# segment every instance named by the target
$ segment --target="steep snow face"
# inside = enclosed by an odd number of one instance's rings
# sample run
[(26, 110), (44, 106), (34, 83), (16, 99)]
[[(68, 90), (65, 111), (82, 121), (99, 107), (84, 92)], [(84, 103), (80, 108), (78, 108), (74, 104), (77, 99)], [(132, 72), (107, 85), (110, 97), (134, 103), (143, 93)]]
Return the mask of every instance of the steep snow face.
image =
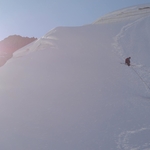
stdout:
[[(46, 150), (52, 149), (57, 150), (92, 150), (96, 150), (100, 149), (105, 150), (125, 150), (134, 149), (138, 150), (150, 148), (150, 121), (149, 117), (150, 111), (150, 70), (149, 66), (150, 62), (150, 35), (149, 31), (150, 21), (150, 15), (141, 15), (139, 18), (131, 17), (115, 22), (93, 24), (80, 27), (59, 27), (54, 29), (38, 40), (14, 53), (13, 58), (4, 66), (0, 68), (0, 123), (1, 121), (0, 130), (0, 149), (14, 150), (19, 150), (23, 148), (26, 150), (30, 149), (35, 150), (39, 149)], [(131, 56), (131, 60), (132, 66), (129, 67), (123, 64), (124, 60), (127, 56)]]

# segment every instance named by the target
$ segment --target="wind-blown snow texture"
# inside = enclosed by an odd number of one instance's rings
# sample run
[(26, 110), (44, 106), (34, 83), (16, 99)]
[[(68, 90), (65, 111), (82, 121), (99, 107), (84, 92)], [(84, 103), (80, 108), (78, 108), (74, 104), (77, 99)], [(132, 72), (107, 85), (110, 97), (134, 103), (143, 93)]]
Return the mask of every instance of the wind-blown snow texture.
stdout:
[[(0, 145), (0, 149), (5, 150), (100, 150), (146, 150), (150, 149), (150, 77), (150, 4), (142, 5), (124, 9), (111, 13), (103, 17), (92, 24), (79, 27), (57, 27), (38, 40), (14, 53), (13, 58), (0, 68)], [(131, 55), (131, 61), (134, 65), (130, 67), (123, 65), (124, 59)]]

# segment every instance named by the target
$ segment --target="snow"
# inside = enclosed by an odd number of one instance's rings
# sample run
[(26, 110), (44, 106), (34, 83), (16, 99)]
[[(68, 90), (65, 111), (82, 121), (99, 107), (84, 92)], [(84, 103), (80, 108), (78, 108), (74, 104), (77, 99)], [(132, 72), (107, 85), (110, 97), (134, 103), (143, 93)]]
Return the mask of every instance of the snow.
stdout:
[[(106, 15), (101, 19), (116, 18), (109, 21), (100, 21), (87, 25), (79, 27), (58, 27), (52, 30), (38, 40), (14, 53), (12, 58), (0, 69), (0, 140), (0, 149), (11, 150), (13, 149), (18, 150), (22, 149), (27, 150), (80, 150), (132, 150), (150, 149), (150, 121), (149, 117), (150, 111), (150, 58), (150, 35), (149, 31), (150, 17), (150, 12), (149, 8), (150, 4), (145, 5), (141, 5), (123, 9)], [(130, 67), (123, 64), (124, 60), (127, 56), (131, 56), (131, 63), (135, 65)], [(118, 14), (123, 15), (123, 18), (118, 17)], [(126, 17), (130, 13), (139, 15), (129, 15)]]
[(119, 21), (130, 20), (130, 18), (131, 18), (133, 22), (133, 19), (137, 20), (135, 19), (140, 18), (145, 16), (149, 16), (150, 10), (150, 4), (142, 4), (144, 5), (139, 5), (126, 8), (113, 12), (110, 13), (102, 17), (93, 23), (96, 24), (107, 23)]

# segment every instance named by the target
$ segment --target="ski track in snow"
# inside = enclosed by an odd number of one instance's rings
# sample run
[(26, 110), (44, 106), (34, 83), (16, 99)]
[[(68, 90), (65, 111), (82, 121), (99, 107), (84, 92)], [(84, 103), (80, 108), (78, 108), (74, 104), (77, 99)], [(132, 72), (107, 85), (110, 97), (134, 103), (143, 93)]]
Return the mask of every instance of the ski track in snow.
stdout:
[[(124, 63), (125, 58), (129, 57), (128, 56), (125, 52), (124, 48), (121, 43), (120, 41), (121, 41), (124, 36), (125, 38), (126, 31), (130, 29), (132, 27), (139, 22), (141, 22), (142, 19), (146, 17), (145, 16), (141, 18), (136, 20), (136, 21), (133, 22), (128, 24), (121, 28), (120, 32), (114, 37), (114, 43), (112, 43), (112, 45), (114, 48), (114, 50), (113, 51), (118, 54), (118, 55), (120, 58), (121, 62), (123, 61)], [(142, 82), (144, 83), (145, 86), (146, 84), (146, 88), (147, 92), (150, 92), (150, 68), (142, 65), (137, 65), (136, 63), (132, 62), (133, 65), (136, 65), (131, 67), (135, 67), (131, 69), (134, 69)]]
[(114, 46), (114, 51), (120, 56), (121, 60), (125, 61), (123, 60), (127, 57), (125, 53), (123, 52), (125, 52), (121, 44), (120, 43), (121, 38), (123, 38), (125, 36), (126, 32), (124, 31), (126, 31), (130, 28), (135, 24), (138, 22), (139, 22), (144, 18), (141, 18), (137, 20), (132, 23), (130, 23), (121, 28), (120, 33), (119, 31), (119, 35), (118, 33), (114, 38), (114, 43), (112, 43), (113, 48)]
[[(137, 129), (130, 131), (125, 131), (119, 134), (117, 144), (117, 149), (120, 150), (150, 150), (150, 140), (149, 142), (150, 136), (150, 128), (148, 127), (144, 127), (146, 128)], [(139, 19), (122, 27), (119, 33), (114, 37), (114, 41), (112, 44), (112, 45), (114, 48), (113, 52), (114, 51), (120, 58), (121, 63), (123, 60), (123, 63), (126, 57), (127, 59), (128, 55), (126, 55), (123, 45), (121, 43), (122, 38), (125, 37), (126, 31), (130, 29), (132, 27), (137, 23), (141, 21), (144, 17), (143, 17)], [(132, 62), (133, 66), (131, 66), (132, 70), (136, 72), (133, 73), (135, 73), (139, 76), (139, 80), (144, 84), (147, 91), (148, 92), (150, 92), (150, 68), (142, 65), (137, 65), (136, 63)]]
[(150, 136), (150, 128), (141, 128), (136, 130), (130, 131), (125, 131), (123, 132), (118, 136), (117, 147), (118, 150), (149, 150), (150, 148), (150, 140), (149, 142)]

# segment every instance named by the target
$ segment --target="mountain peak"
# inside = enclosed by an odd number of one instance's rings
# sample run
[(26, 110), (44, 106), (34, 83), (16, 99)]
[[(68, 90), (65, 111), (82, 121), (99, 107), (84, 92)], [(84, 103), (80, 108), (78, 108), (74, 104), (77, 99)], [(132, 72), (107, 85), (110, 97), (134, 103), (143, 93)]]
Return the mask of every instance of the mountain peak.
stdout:
[(3, 40), (1, 41), (0, 42), (0, 66), (4, 65), (6, 61), (12, 57), (13, 52), (14, 52), (19, 49), (23, 47), (36, 40), (38, 38), (30, 37), (32, 38), (27, 37), (23, 37), (19, 35), (11, 35), (9, 36)]
[(96, 21), (93, 23), (96, 24), (107, 23), (114, 22), (122, 20), (129, 19), (129, 18), (131, 19), (135, 18), (136, 19), (142, 16), (145, 16), (150, 15), (150, 4), (141, 4), (143, 5), (138, 5), (130, 7), (129, 7), (115, 11), (107, 14), (100, 18)]

